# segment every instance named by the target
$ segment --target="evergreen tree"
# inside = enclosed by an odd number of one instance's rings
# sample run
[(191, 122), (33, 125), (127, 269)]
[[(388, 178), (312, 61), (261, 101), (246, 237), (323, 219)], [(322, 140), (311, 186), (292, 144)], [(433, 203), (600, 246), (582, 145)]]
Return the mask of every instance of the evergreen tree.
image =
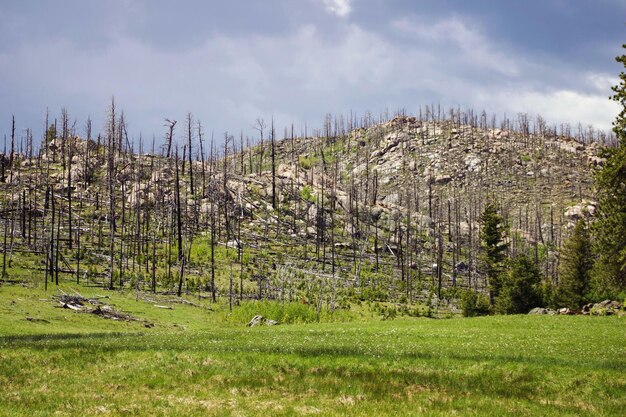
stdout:
[[(611, 99), (619, 103), (623, 107), (613, 124), (613, 130), (618, 140), (618, 146), (614, 148), (609, 148), (604, 151), (605, 163), (595, 176), (598, 193), (598, 202), (597, 221), (594, 227), (596, 242), (596, 252), (599, 256), (594, 269), (593, 278), (593, 290), (595, 298), (615, 297), (619, 292), (626, 290), (626, 73), (621, 71), (619, 85), (612, 87), (614, 94)], [(620, 55), (615, 59), (626, 67), (626, 55)]]
[(489, 202), (480, 217), (481, 227), (480, 236), (482, 244), (482, 251), (481, 258), (486, 276), (488, 280), (490, 304), (493, 305), (499, 294), (502, 285), (500, 276), (502, 271), (503, 264), (506, 258), (506, 252), (508, 248), (508, 244), (504, 240), (504, 236), (507, 230), (504, 220), (498, 213), (495, 204)]
[(590, 273), (593, 266), (593, 260), (591, 248), (591, 242), (588, 228), (584, 219), (580, 219), (576, 224), (571, 237), (566, 241), (561, 249), (561, 259), (558, 285), (556, 291), (556, 304), (560, 307), (567, 307), (571, 309), (579, 309), (581, 306), (589, 290)]
[(525, 255), (521, 255), (511, 261), (510, 267), (507, 273), (502, 276), (501, 287), (495, 306), (496, 312), (504, 314), (525, 314), (533, 308), (542, 305), (541, 292), (540, 286), (541, 282), (541, 273), (531, 259)]

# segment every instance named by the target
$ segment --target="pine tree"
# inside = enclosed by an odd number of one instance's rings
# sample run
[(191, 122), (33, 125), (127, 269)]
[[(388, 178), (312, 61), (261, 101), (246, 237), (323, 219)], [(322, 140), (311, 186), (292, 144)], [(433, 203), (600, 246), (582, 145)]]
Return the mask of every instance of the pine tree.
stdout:
[[(593, 290), (595, 298), (614, 297), (626, 288), (626, 73), (621, 71), (619, 85), (612, 87), (614, 94), (611, 99), (619, 103), (623, 107), (613, 124), (613, 130), (618, 140), (618, 146), (614, 148), (609, 148), (604, 151), (605, 163), (601, 170), (596, 172), (595, 178), (598, 191), (598, 202), (597, 221), (594, 228), (596, 240), (596, 251), (599, 255), (598, 260), (595, 265), (593, 276)], [(626, 55), (620, 55), (615, 59), (626, 67)]]
[(504, 242), (504, 238), (507, 228), (502, 217), (498, 213), (495, 204), (488, 203), (480, 218), (481, 226), (480, 234), (482, 245), (482, 253), (481, 258), (488, 281), (489, 287), (490, 304), (493, 305), (500, 292), (501, 286), (501, 274), (504, 261), (506, 258), (506, 252), (508, 248), (508, 244)]
[(541, 273), (533, 261), (527, 255), (520, 255), (511, 261), (510, 267), (507, 273), (502, 277), (500, 293), (496, 301), (496, 312), (504, 314), (525, 314), (533, 308), (541, 305), (542, 303), (540, 286), (541, 282)]
[(580, 219), (576, 224), (571, 236), (564, 244), (560, 252), (561, 261), (560, 263), (559, 280), (556, 292), (556, 304), (560, 307), (567, 307), (571, 309), (579, 309), (581, 306), (589, 290), (590, 274), (593, 265), (593, 261), (590, 236), (588, 227), (584, 219)]

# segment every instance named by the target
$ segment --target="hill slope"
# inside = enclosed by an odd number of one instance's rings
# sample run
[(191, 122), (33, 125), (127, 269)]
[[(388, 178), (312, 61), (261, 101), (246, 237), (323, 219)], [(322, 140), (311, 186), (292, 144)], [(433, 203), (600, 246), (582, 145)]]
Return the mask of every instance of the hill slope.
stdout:
[(386, 122), (362, 121), (359, 127), (329, 118), (322, 132), (310, 137), (287, 136), (284, 140), (268, 140), (246, 148), (228, 135), (219, 157), (189, 126), (183, 149), (170, 149), (158, 155), (133, 152), (124, 136), (124, 121), (113, 118), (108, 132), (96, 141), (77, 138), (66, 129), (58, 134), (51, 129), (38, 157), (14, 153), (11, 171), (9, 158), (4, 157), (0, 215), (6, 243), (5, 262), (8, 279), (28, 279), (44, 283), (44, 279), (87, 280), (111, 287), (142, 285), (145, 289), (207, 291), (237, 299), (256, 297), (294, 300), (334, 308), (353, 298), (387, 301), (432, 301), (435, 295), (447, 296), (446, 288), (467, 287), (486, 288), (477, 258), (480, 250), (478, 219), (487, 201), (496, 201), (510, 228), (511, 253), (530, 253), (550, 281), (558, 280), (558, 249), (576, 217), (590, 217), (595, 209), (591, 174), (593, 166), (603, 163), (598, 155), (601, 145), (584, 137), (577, 140), (546, 127), (540, 119), (532, 126), (526, 119), (489, 127), (484, 117), (454, 114), (449, 119), (399, 116)]

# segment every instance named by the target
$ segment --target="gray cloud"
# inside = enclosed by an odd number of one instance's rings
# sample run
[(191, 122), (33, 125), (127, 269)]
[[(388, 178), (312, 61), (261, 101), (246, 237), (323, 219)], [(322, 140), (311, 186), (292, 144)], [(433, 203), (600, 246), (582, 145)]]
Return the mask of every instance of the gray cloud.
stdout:
[[(130, 133), (163, 136), (163, 117), (181, 120), (189, 110), (202, 121), (207, 130), (240, 132), (253, 135), (252, 124), (257, 117), (274, 118), (279, 129), (289, 124), (318, 126), (326, 113), (371, 111), (375, 114), (405, 108), (410, 111), (431, 103), (487, 110), (499, 114), (540, 113), (552, 123), (592, 124), (607, 130), (618, 109), (606, 99), (617, 76), (606, 67), (573, 65), (566, 56), (550, 53), (530, 53), (523, 43), (515, 44), (493, 35), (485, 21), (466, 13), (419, 16), (397, 10), (381, 15), (382, 22), (374, 26), (358, 17), (366, 2), (301, 2), (301, 9), (293, 9), (292, 3), (275, 0), (257, 16), (264, 19), (275, 10), (281, 21), (269, 21), (281, 28), (268, 28), (267, 22), (252, 28), (229, 26), (227, 21), (210, 28), (195, 29), (198, 18), (191, 19), (190, 28), (163, 25), (168, 22), (163, 10), (152, 10), (147, 3), (121, 2), (113, 13), (100, 10), (105, 16), (95, 20), (92, 31), (82, 26), (79, 30), (52, 31), (52, 36), (20, 36), (14, 32), (25, 26), (24, 13), (0, 9), (2, 16), (15, 16), (11, 27), (2, 29), (20, 42), (0, 49), (0, 129), (6, 133), (11, 113), (15, 113), (19, 124), (41, 130), (46, 105), (56, 114), (64, 106), (79, 120), (79, 128), (90, 113), (100, 128), (110, 96), (114, 95), (130, 121)], [(171, 20), (182, 23), (184, 13), (177, 9)], [(254, 16), (245, 14), (232, 21), (250, 22)], [(610, 55), (614, 49), (608, 45), (605, 54)], [(218, 17), (221, 9), (212, 3)]]

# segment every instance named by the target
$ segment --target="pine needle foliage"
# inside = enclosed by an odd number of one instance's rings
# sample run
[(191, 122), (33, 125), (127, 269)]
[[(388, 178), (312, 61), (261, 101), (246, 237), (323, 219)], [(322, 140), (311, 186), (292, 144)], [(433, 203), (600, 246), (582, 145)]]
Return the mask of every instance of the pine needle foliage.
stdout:
[(559, 281), (556, 291), (556, 304), (560, 307), (567, 307), (571, 309), (579, 309), (584, 302), (589, 291), (590, 277), (591, 271), (593, 267), (593, 257), (589, 229), (584, 219), (580, 219), (576, 224), (571, 235), (568, 240), (564, 243), (560, 253), (561, 260), (560, 265)]
[[(626, 72), (622, 71), (619, 76), (620, 83), (612, 88), (614, 93), (610, 98), (619, 103), (622, 108), (613, 124), (613, 130), (619, 140), (616, 148), (607, 148), (603, 155), (606, 159), (604, 166), (596, 172), (595, 177), (598, 194), (598, 216), (594, 227), (598, 260), (595, 265), (593, 276), (593, 288), (594, 298), (613, 298), (626, 289)], [(626, 54), (615, 58), (626, 67)], [(626, 44), (622, 46), (626, 49)]]
[(495, 203), (488, 203), (480, 217), (481, 227), (480, 235), (482, 247), (481, 259), (485, 274), (488, 279), (489, 287), (490, 305), (494, 304), (502, 286), (501, 277), (502, 270), (504, 266), (508, 244), (503, 240), (508, 229), (502, 216), (498, 212)]

